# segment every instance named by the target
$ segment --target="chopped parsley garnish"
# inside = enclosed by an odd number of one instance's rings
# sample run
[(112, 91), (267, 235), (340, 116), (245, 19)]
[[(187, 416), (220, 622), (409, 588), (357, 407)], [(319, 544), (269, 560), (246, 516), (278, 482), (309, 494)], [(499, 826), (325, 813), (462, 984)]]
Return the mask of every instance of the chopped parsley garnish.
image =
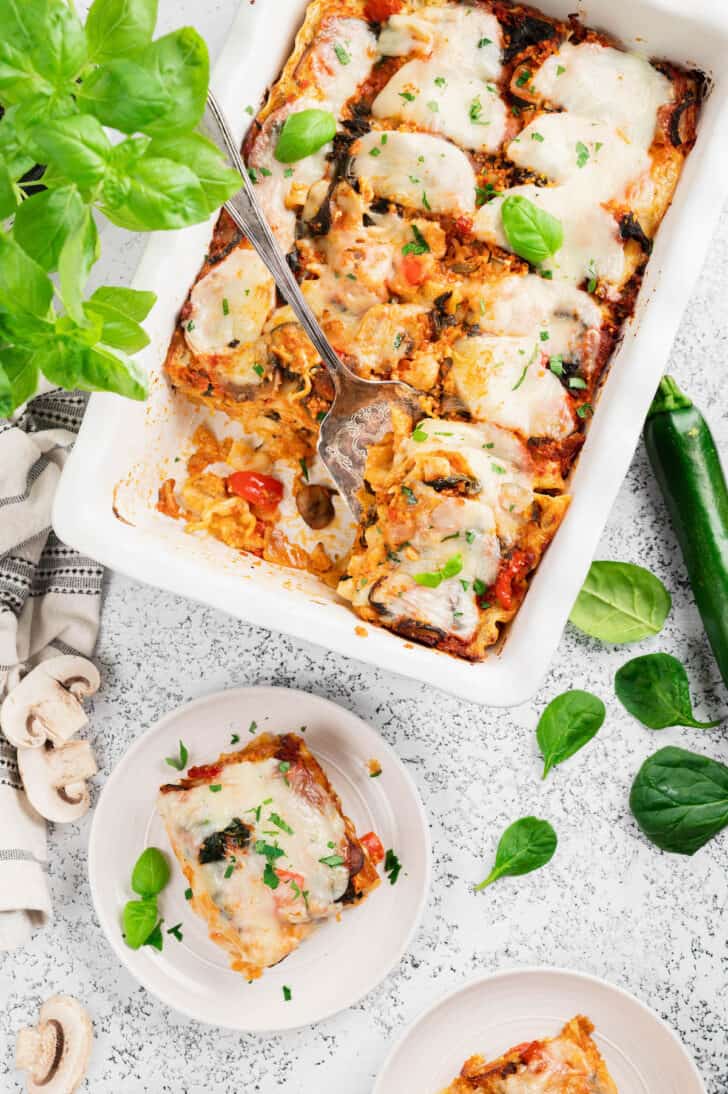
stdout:
[(264, 367), (261, 363), (257, 363), (252, 366), (252, 370), (260, 377), (262, 377), (264, 373)]
[(227, 867), (224, 873), (224, 878), (229, 879), (232, 875), (234, 871), (234, 863), (230, 863)]
[(540, 275), (543, 279), (552, 280), (553, 276), (553, 270), (541, 270)]
[(414, 239), (406, 244), (402, 247), (402, 254), (406, 255), (410, 254), (419, 255), (430, 252), (430, 247), (417, 225), (412, 222), (411, 228)]
[(564, 67), (560, 65), (558, 67), (557, 65), (556, 75), (558, 76), (562, 75), (565, 71), (565, 67)]
[(267, 861), (265, 867), (263, 875), (263, 882), (269, 887), (274, 890), (278, 887), (280, 881), (270, 861)]
[(286, 774), (290, 769), (291, 765), (289, 761), (281, 761), (278, 766), (279, 770), (282, 774)]
[(520, 73), (515, 82), (517, 87), (523, 87), (530, 79), (532, 74), (529, 69), (523, 69)]
[(431, 211), (431, 207), (427, 195), (427, 194), (424, 190), (422, 193), (422, 204), (426, 211)]
[(345, 864), (344, 863), (344, 858), (339, 854), (333, 854), (321, 858), (317, 861), (332, 868)]
[(529, 366), (529, 364), (526, 364), (523, 369), (517, 381), (512, 388), (513, 391), (517, 390), (523, 383), (525, 379)]
[(481, 596), (485, 594), (487, 588), (484, 582), (480, 579), (476, 578), (473, 582), (473, 590), (477, 596)]
[(428, 109), (432, 112), (435, 113), (439, 112), (439, 106), (437, 102), (433, 100), (431, 100), (426, 103)]
[(414, 441), (421, 442), (428, 440), (428, 435), (426, 431), (419, 426), (417, 426), (413, 432), (411, 436)]
[(577, 409), (577, 415), (583, 419), (593, 414), (593, 407), (589, 402), (585, 403)]
[(401, 871), (401, 864), (397, 856), (392, 849), (387, 849), (384, 862), (384, 870), (388, 877), (391, 885), (395, 884)]
[(269, 817), (270, 822), (274, 824), (278, 828), (290, 835), (294, 834), (293, 830), (276, 812), (272, 812)]
[(237, 744), (240, 740), (240, 736), (237, 734), (232, 734), (230, 743), (233, 745)]
[(292, 997), (292, 992), (290, 987), (283, 985), (282, 989), (283, 997), (284, 1001), (290, 1001)]
[(305, 458), (300, 458), (299, 462), (304, 479), (308, 482), (309, 480), (309, 472), (307, 464)]
[(215, 793), (220, 792), (222, 788), (222, 784), (213, 784), (209, 786), (209, 788), (210, 792)]
[(285, 178), (289, 178), (293, 176), (293, 168), (291, 167), (287, 167), (284, 172), (284, 176)]
[(500, 474), (505, 474), (506, 468), (501, 465), (491, 462), (491, 468), (495, 473)]
[(265, 177), (271, 177), (272, 173), (268, 168), (262, 166), (258, 169), (261, 175)]
[(439, 570), (431, 572), (425, 572), (413, 575), (414, 581), (419, 585), (431, 588), (437, 588), (443, 581), (456, 576), (460, 573), (463, 567), (463, 561), (460, 553), (451, 556)]
[(469, 107), (469, 117), (472, 123), (476, 125), (485, 126), (490, 125), (490, 121), (485, 121), (481, 118), (483, 107), (479, 95), (472, 100), (472, 101)]
[(248, 176), (250, 180), (253, 184), (257, 184), (258, 180), (256, 169), (251, 167), (252, 168), (248, 168)]
[(482, 48), (488, 45), (492, 44), (492, 40), (486, 37), (483, 37), (477, 42), (478, 48)]
[(408, 505), (417, 505), (417, 498), (414, 492), (410, 487), (406, 485), (402, 485), (401, 490), (402, 494), (406, 497)]
[(588, 279), (587, 289), (589, 293), (594, 293), (597, 287), (597, 273), (594, 259), (590, 259), (587, 268)]
[(166, 933), (172, 935), (179, 941), (183, 941), (182, 924), (183, 923), (179, 923), (166, 930)]
[(472, 544), (476, 538), (476, 534), (474, 530), (469, 530), (465, 532), (465, 537), (468, 544)]
[(373, 157), (377, 157), (381, 155), (381, 148), (376, 146), (370, 149), (369, 155)]
[(334, 51), (338, 60), (343, 67), (349, 64), (351, 60), (351, 56), (347, 51), (339, 42), (334, 45)]
[(563, 376), (564, 370), (562, 355), (552, 355), (549, 359), (549, 367), (552, 372), (559, 377)]
[(222, 298), (222, 309), (223, 315), (228, 316), (229, 314), (229, 302), (227, 298)]
[(411, 92), (405, 91), (399, 93), (400, 97), (406, 102), (410, 102), (414, 101), (416, 96)]
[(401, 561), (401, 558), (395, 551), (387, 550), (386, 556), (388, 560), (398, 565)]
[(254, 719), (250, 724), (248, 731), (251, 735), (255, 733), (257, 730), (257, 723)]
[(568, 379), (568, 384), (569, 388), (574, 389), (585, 389), (587, 385), (586, 381), (582, 378), (577, 376), (573, 376)]
[(190, 332), (194, 330), (195, 329), (195, 325), (193, 320), (191, 320), (187, 323), (186, 329)]
[(451, 540), (459, 538), (460, 534), (459, 532), (456, 532), (442, 538), (440, 542), (445, 542)]
[(175, 757), (166, 757), (166, 763), (174, 768), (178, 771), (182, 771), (186, 767), (189, 755), (188, 750), (180, 738), (179, 743), (179, 754)]
[(585, 166), (589, 159), (590, 155), (589, 150), (583, 142), (579, 141), (576, 145), (576, 151), (577, 155), (576, 160), (577, 167), (582, 168)]
[(550, 335), (548, 331), (546, 330), (541, 330), (539, 336), (541, 341), (544, 341), (549, 340)]
[(327, 416), (328, 411), (319, 411), (316, 416), (316, 421), (318, 422), (322, 422)]
[(447, 81), (444, 77), (440, 76), (435, 78), (434, 82), (437, 87), (443, 88), (447, 86)]
[(594, 149), (595, 153), (598, 153), (603, 146), (603, 142), (597, 141), (596, 143), (595, 141)]
[(405, 337), (404, 332), (398, 332), (395, 337), (393, 343), (393, 348), (398, 351)]
[(254, 112), (254, 109), (252, 105), (248, 105), (245, 107), (245, 111), (248, 115), (252, 116)]
[(544, 137), (541, 133), (534, 131), (531, 135), (532, 140), (540, 143), (544, 141)]
[(460, 584), (464, 591), (468, 591), (470, 584), (467, 580), (463, 579), (458, 579), (460, 580)]
[(193, 896), (193, 892), (191, 888), (187, 888), (184, 893), (184, 896), (187, 901), (191, 900)]

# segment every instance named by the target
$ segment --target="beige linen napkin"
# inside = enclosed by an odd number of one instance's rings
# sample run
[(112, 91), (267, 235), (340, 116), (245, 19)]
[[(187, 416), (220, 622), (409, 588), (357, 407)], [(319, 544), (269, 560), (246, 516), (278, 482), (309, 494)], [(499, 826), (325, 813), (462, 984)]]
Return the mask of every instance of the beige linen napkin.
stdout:
[[(16, 421), (0, 420), (0, 701), (38, 661), (60, 654), (78, 653), (88, 657), (93, 651), (98, 629), (103, 571), (99, 565), (64, 546), (50, 529), (53, 497), (65, 458), (73, 443), (85, 409), (86, 398), (82, 394), (56, 391), (36, 397)], [(44, 866), (47, 862), (45, 822), (30, 805), (23, 790), (13, 749), (0, 734), (0, 951), (13, 949), (27, 942), (34, 927), (42, 925), (52, 912)]]

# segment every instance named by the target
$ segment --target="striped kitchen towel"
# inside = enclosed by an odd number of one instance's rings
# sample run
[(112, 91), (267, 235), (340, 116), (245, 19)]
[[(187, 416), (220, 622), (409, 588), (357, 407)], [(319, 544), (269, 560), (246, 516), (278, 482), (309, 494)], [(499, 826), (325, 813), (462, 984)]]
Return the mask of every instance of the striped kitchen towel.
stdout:
[[(16, 421), (0, 420), (0, 701), (37, 662), (58, 654), (79, 653), (88, 657), (93, 651), (98, 630), (103, 572), (99, 565), (64, 546), (51, 531), (51, 505), (62, 467), (79, 429), (87, 398), (79, 392), (52, 391), (35, 398)], [(46, 856), (46, 822), (32, 809), (23, 791), (14, 750), (0, 734), (0, 951), (13, 949), (29, 940), (33, 927), (43, 925), (52, 911), (45, 872)]]

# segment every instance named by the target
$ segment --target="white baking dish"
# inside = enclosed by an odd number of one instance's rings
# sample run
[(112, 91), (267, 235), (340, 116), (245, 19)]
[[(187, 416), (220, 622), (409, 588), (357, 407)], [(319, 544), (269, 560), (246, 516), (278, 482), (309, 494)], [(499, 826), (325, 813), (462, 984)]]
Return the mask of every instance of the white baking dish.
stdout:
[[(154, 512), (159, 481), (175, 472), (174, 460), (186, 446), (198, 412), (172, 394), (160, 371), (176, 316), (207, 247), (212, 224), (152, 236), (133, 284), (159, 294), (147, 327), (153, 340), (141, 357), (152, 378), (150, 399), (145, 406), (107, 395), (93, 395), (76, 447), (63, 475), (53, 512), (58, 537), (111, 567), (149, 583), (199, 599), (254, 623), (275, 628), (489, 705), (514, 705), (530, 698), (544, 676), (636, 446), (645, 414), (666, 362), (680, 316), (698, 272), (725, 195), (728, 160), (728, 7), (726, 0), (593, 0), (579, 12), (586, 22), (618, 35), (626, 46), (705, 70), (715, 81), (701, 116), (697, 145), (689, 158), (673, 204), (660, 230), (634, 318), (610, 370), (572, 483), (573, 503), (541, 565), (502, 649), (477, 666), (412, 644), (381, 629), (366, 625), (312, 576), (276, 567), (236, 552), (211, 539), (184, 534), (182, 525)], [(214, 90), (241, 135), (249, 117), (243, 107), (256, 103), (282, 66), (306, 7), (306, 0), (278, 0), (272, 3), (243, 4), (213, 78)], [(543, 0), (542, 9), (563, 18), (574, 9), (576, 0)]]

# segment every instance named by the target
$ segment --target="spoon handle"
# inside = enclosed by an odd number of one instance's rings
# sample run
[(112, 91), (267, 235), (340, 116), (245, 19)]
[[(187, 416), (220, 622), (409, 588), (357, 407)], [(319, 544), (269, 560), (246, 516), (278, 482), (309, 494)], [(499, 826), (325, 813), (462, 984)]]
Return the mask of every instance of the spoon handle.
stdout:
[(212, 93), (210, 91), (202, 124), (204, 131), (240, 174), (242, 181), (242, 188), (225, 203), (225, 207), (268, 269), (277, 286), (320, 355), (338, 389), (340, 380), (348, 379), (350, 374), (333, 349), (301, 293), (299, 286), (260, 208), (242, 158), (225, 118)]

